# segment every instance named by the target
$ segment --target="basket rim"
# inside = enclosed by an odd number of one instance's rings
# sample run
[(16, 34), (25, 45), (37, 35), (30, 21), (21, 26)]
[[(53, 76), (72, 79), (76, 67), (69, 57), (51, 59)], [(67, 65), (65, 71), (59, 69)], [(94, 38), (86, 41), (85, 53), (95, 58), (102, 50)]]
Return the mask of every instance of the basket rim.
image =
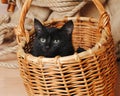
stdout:
[[(64, 57), (58, 56), (52, 58), (42, 57), (43, 56), (36, 57), (29, 53), (25, 53), (24, 49), (22, 48), (24, 47), (26, 43), (24, 39), (19, 45), (18, 52), (17, 51), (18, 55), (18, 58), (20, 54), (22, 56), (24, 56), (22, 57), (28, 60), (26, 61), (33, 62), (31, 61), (35, 60), (33, 61), (37, 63), (40, 57), (41, 60), (42, 58), (42, 62), (47, 62), (45, 61), (50, 62), (57, 62), (59, 58), (59, 62), (63, 62), (66, 63), (64, 62), (68, 63), (65, 61), (69, 61), (70, 59), (74, 60), (70, 62), (79, 62), (81, 57), (81, 59), (85, 59), (82, 57), (90, 57), (88, 56), (95, 54), (93, 53), (97, 52), (98, 49), (101, 48), (104, 43), (108, 41), (107, 40), (105, 40), (109, 38), (109, 34), (107, 32), (106, 28), (101, 28), (101, 36), (99, 41), (97, 42), (96, 43), (93, 47), (88, 49), (88, 50), (78, 53), (75, 52), (73, 55), (65, 56)], [(92, 22), (98, 23), (98, 20), (94, 18), (86, 17), (76, 17), (76, 20), (84, 20)], [(69, 20), (73, 20), (71, 19), (75, 20), (75, 17), (68, 17), (70, 18), (65, 19), (67, 18), (61, 19), (56, 19), (58, 20), (53, 19), (44, 23), (45, 25), (56, 21), (56, 22), (60, 21)], [(33, 30), (35, 29), (32, 29), (30, 33), (30, 35), (34, 33)], [(57, 61), (53, 60), (56, 58)], [(98, 27), (100, 26), (98, 25), (97, 25)], [(33, 59), (30, 59), (31, 58)]]

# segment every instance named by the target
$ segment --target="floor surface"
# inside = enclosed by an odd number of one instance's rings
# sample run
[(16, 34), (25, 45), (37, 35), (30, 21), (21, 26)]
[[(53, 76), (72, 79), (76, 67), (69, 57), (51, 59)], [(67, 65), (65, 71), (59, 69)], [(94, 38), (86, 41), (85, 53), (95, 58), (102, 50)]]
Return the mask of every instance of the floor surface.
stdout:
[(0, 96), (27, 96), (25, 90), (23, 83), (19, 74), (19, 70), (18, 69), (14, 69), (0, 68)]

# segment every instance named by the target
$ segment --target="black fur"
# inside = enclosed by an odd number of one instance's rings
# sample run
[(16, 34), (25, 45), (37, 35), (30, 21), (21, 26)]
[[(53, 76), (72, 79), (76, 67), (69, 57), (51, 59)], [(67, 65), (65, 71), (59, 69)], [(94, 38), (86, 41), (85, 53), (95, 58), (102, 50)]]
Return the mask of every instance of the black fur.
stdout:
[(59, 29), (54, 27), (48, 28), (44, 26), (36, 19), (34, 21), (34, 26), (36, 34), (35, 38), (33, 42), (33, 47), (30, 53), (35, 56), (42, 56), (49, 57), (53, 57), (58, 56), (56, 55), (63, 56), (72, 55), (74, 53), (74, 49), (72, 45), (72, 36), (73, 26), (73, 22), (71, 20), (67, 22)]
[(79, 47), (76, 52), (79, 53), (85, 51), (85, 49)]

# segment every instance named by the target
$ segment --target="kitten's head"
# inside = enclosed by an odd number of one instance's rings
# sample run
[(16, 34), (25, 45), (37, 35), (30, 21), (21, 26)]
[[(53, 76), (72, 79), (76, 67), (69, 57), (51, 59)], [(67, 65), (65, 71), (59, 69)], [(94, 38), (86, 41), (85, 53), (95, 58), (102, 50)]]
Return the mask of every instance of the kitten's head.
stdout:
[(71, 20), (65, 23), (60, 29), (53, 27), (50, 28), (46, 27), (40, 22), (36, 19), (34, 19), (34, 26), (36, 34), (36, 39), (38, 40), (39, 46), (42, 52), (43, 51), (45, 54), (45, 56), (50, 57), (54, 56), (53, 55), (55, 56), (60, 54), (60, 52), (59, 54), (60, 50), (64, 49), (64, 47), (68, 47), (73, 45), (70, 44), (72, 44), (72, 40), (70, 39), (72, 39), (73, 23)]

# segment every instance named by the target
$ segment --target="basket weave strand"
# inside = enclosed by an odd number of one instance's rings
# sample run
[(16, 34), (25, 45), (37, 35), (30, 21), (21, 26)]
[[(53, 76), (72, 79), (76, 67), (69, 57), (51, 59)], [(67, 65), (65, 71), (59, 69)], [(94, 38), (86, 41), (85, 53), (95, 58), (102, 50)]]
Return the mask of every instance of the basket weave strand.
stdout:
[[(34, 39), (34, 30), (29, 31), (29, 35), (26, 35), (26, 31), (27, 32), (24, 28), (24, 23), (25, 17), (29, 8), (30, 8), (30, 4), (32, 0), (27, 0), (24, 2), (26, 2), (22, 10), (19, 24), (16, 30), (16, 35), (19, 40), (18, 41), (18, 51), (17, 53), (20, 72), (23, 79), (26, 90), (27, 90), (28, 96), (115, 96), (114, 93), (115, 84), (117, 76), (117, 71), (116, 56), (115, 54), (113, 41), (111, 33), (110, 24), (110, 20), (108, 15), (101, 4), (98, 0), (92, 0), (98, 9), (100, 13), (100, 17), (99, 20), (95, 19), (96, 18), (82, 17), (71, 17), (56, 19), (54, 19), (50, 21), (44, 22), (44, 25), (50, 27), (56, 27), (60, 28), (63, 24), (69, 20), (73, 20), (74, 24), (74, 28), (72, 36), (72, 42), (75, 49), (77, 49), (79, 46), (87, 50), (81, 53), (76, 53), (72, 55), (63, 57), (56, 56), (55, 58), (35, 57), (30, 54), (29, 53), (32, 47), (32, 43)], [(30, 36), (28, 41), (26, 41), (28, 37), (29, 36)]]

